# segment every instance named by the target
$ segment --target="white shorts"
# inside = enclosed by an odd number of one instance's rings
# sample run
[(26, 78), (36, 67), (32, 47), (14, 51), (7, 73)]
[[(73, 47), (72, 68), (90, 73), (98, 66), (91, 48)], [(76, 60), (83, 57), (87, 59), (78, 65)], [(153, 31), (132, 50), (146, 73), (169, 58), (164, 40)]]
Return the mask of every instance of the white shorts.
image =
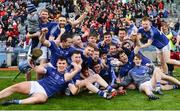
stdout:
[(153, 91), (154, 89), (152, 85), (151, 80), (147, 81), (143, 83), (139, 86), (139, 91), (142, 91), (143, 89), (143, 87), (148, 87), (149, 90)]
[(45, 89), (36, 81), (31, 81), (31, 87), (29, 95), (31, 95), (35, 93), (42, 93), (47, 96)]
[(55, 67), (49, 62), (48, 62), (46, 67), (51, 67), (55, 69), (57, 68)]
[(42, 54), (39, 58), (39, 60), (44, 59), (49, 59), (51, 55), (51, 53), (49, 49), (45, 46), (42, 46), (41, 49), (43, 53)]
[(168, 43), (166, 46), (165, 46), (161, 49), (156, 48), (156, 52), (158, 53), (167, 52), (165, 51), (170, 51), (170, 48)]

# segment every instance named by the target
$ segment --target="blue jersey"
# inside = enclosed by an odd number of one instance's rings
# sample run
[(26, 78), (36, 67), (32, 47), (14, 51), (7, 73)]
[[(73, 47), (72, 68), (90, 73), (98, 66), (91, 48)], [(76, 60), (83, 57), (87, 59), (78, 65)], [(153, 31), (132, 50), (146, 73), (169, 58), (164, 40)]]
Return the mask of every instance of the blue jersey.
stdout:
[(51, 67), (47, 67), (49, 68), (45, 68), (47, 69), (46, 76), (42, 79), (37, 81), (45, 90), (48, 97), (50, 97), (54, 95), (56, 93), (62, 91), (66, 88), (67, 88), (68, 82), (66, 82), (64, 78), (64, 74), (61, 73), (57, 71), (58, 70)]
[[(55, 31), (51, 29), (53, 29), (53, 27), (57, 26), (57, 23), (53, 22), (49, 22), (47, 23), (40, 23), (39, 25), (40, 29), (44, 28), (48, 28), (48, 33), (46, 34), (46, 38), (48, 41), (49, 37), (49, 36), (53, 36), (53, 37), (57, 38), (57, 34), (54, 32), (52, 31)], [(33, 39), (32, 37), (31, 48), (31, 52), (33, 48), (37, 47), (39, 42), (39, 38), (38, 37), (34, 37)]]
[(81, 53), (81, 57), (83, 61), (83, 64), (88, 65), (88, 67), (92, 67), (93, 60), (92, 57), (88, 56), (90, 57), (87, 57), (83, 54), (84, 50), (79, 50)]
[(65, 27), (65, 31), (68, 32), (72, 32), (72, 28), (71, 24), (66, 24)]
[(151, 27), (150, 31), (147, 31), (147, 32), (142, 28), (143, 27), (139, 28), (138, 33), (141, 33), (143, 38), (144, 37), (147, 39), (151, 39), (153, 41), (152, 44), (154, 46), (159, 49), (161, 49), (169, 43), (169, 41), (165, 35), (156, 28), (152, 26)]
[(129, 38), (132, 34), (133, 32), (133, 31), (137, 30), (137, 27), (133, 24), (131, 24), (127, 30), (127, 34)]
[(149, 68), (145, 66), (136, 66), (129, 71), (127, 77), (126, 75), (124, 79), (121, 83), (122, 86), (127, 86), (129, 83), (134, 82), (137, 87), (138, 87), (143, 83), (150, 80), (151, 79), (149, 74), (150, 72), (149, 73)]
[(98, 48), (103, 52), (108, 53), (109, 51), (110, 46), (106, 44), (103, 46), (102, 47), (102, 42), (99, 42), (98, 44)]
[[(57, 38), (61, 32), (61, 30), (59, 26), (59, 24), (55, 24), (52, 22), (53, 27), (52, 28), (50, 32), (49, 31), (49, 36), (53, 36), (53, 37)], [(73, 27), (69, 24), (65, 25), (65, 33), (71, 32), (72, 31), (71, 27)], [(54, 25), (53, 26), (53, 24), (54, 24)]]
[[(80, 80), (81, 78), (80, 73), (81, 75), (81, 71), (79, 71), (72, 79), (70, 82), (70, 83), (75, 84), (77, 80)], [(71, 65), (67, 67), (67, 71), (69, 72), (74, 69), (74, 66)]]
[[(110, 48), (110, 45), (108, 44), (104, 44), (104, 46), (102, 46), (102, 42), (99, 42), (97, 46), (98, 46), (99, 49), (103, 52), (108, 53)], [(118, 44), (114, 42), (116, 41), (112, 41), (112, 44)]]
[[(127, 75), (130, 69), (131, 70), (134, 66), (135, 65), (133, 61), (135, 54), (133, 50), (130, 55), (128, 57), (128, 62), (121, 67), (120, 70), (120, 76), (122, 76), (122, 77)], [(142, 57), (142, 65), (146, 65), (147, 63), (151, 63), (151, 61), (147, 58), (144, 56), (143, 55), (139, 50), (138, 54)]]
[[(43, 28), (48, 28), (48, 32), (45, 37), (46, 37), (47, 40), (49, 40), (49, 37), (52, 36), (56, 38), (58, 35), (57, 33), (56, 35), (56, 30), (54, 30), (58, 27), (58, 23), (54, 22), (50, 22), (46, 23), (41, 23), (40, 26), (41, 30)], [(60, 33), (60, 32), (59, 31), (59, 33)]]
[(56, 66), (56, 65), (58, 57), (62, 56), (68, 59), (68, 62), (70, 62), (70, 58), (71, 54), (77, 49), (71, 47), (67, 48), (63, 48), (59, 46), (60, 47), (57, 47), (54, 41), (50, 41), (51, 44), (49, 48), (51, 52), (51, 56), (50, 61), (55, 68)]

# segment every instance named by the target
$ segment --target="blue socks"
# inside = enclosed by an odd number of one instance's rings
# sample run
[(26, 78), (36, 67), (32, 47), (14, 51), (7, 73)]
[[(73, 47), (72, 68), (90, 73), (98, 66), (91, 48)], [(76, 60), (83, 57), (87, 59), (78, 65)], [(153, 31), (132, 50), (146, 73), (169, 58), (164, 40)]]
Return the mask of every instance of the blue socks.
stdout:
[(109, 91), (107, 92), (112, 92), (116, 90), (114, 89), (110, 86), (106, 86), (108, 87), (106, 89)]
[(100, 96), (106, 98), (107, 96), (108, 95), (104, 92), (100, 90), (96, 93)]

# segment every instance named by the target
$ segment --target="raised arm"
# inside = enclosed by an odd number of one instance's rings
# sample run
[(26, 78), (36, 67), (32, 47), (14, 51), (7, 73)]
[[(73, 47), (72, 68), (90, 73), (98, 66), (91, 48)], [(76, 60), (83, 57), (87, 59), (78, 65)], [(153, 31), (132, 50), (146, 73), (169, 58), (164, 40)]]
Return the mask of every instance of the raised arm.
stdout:
[(134, 39), (133, 37), (135, 45), (134, 52), (135, 54), (139, 54), (138, 53), (141, 47), (141, 43), (140, 40), (142, 36), (140, 36), (142, 35), (138, 33), (138, 35), (137, 33)]
[(69, 23), (73, 26), (75, 26), (82, 22), (87, 15), (91, 10), (91, 7), (88, 5), (86, 5), (85, 11), (78, 19), (74, 21), (68, 20)]
[(39, 38), (39, 41), (44, 45), (48, 47), (50, 47), (50, 42), (49, 41), (45, 39), (45, 36), (48, 31), (48, 29), (47, 28), (43, 28), (42, 30), (41, 28), (41, 34)]
[(41, 33), (38, 31), (38, 32), (31, 34), (28, 32), (27, 34), (27, 38), (30, 38), (39, 37)]
[(60, 30), (61, 32), (58, 36), (54, 41), (57, 46), (58, 46), (58, 45), (60, 42), (61, 37), (65, 32), (65, 28), (61, 28)]

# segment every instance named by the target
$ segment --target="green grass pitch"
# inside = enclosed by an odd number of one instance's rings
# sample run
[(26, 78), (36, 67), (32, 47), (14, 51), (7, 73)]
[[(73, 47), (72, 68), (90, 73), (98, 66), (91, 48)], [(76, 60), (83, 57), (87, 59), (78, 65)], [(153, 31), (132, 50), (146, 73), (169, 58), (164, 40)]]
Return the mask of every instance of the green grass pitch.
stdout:
[[(76, 96), (74, 96), (56, 95), (49, 99), (45, 104), (29, 105), (12, 105), (4, 107), (5, 106), (0, 106), (0, 110), (173, 110), (180, 110), (180, 89), (176, 89), (176, 90), (167, 91), (163, 91), (164, 95), (160, 96), (159, 95), (160, 99), (155, 101), (149, 101), (145, 95), (137, 90), (129, 90), (127, 91), (127, 95), (119, 96), (116, 97), (111, 100), (107, 100), (102, 98), (95, 94), (90, 94), (86, 91), (81, 93)], [(1, 90), (11, 85), (24, 80), (24, 75), (22, 75), (15, 81), (17, 82), (12, 82), (12, 77), (14, 77), (17, 72), (18, 71), (0, 71), (0, 90)], [(5, 101), (3, 100), (17, 99), (24, 98), (28, 96), (17, 94), (15, 94), (5, 99), (1, 99), (0, 102)], [(180, 75), (180, 69), (176, 69), (175, 71), (175, 75)], [(175, 77), (178, 78), (180, 81), (180, 77)], [(33, 80), (34, 78), (36, 76), (33, 76)]]

